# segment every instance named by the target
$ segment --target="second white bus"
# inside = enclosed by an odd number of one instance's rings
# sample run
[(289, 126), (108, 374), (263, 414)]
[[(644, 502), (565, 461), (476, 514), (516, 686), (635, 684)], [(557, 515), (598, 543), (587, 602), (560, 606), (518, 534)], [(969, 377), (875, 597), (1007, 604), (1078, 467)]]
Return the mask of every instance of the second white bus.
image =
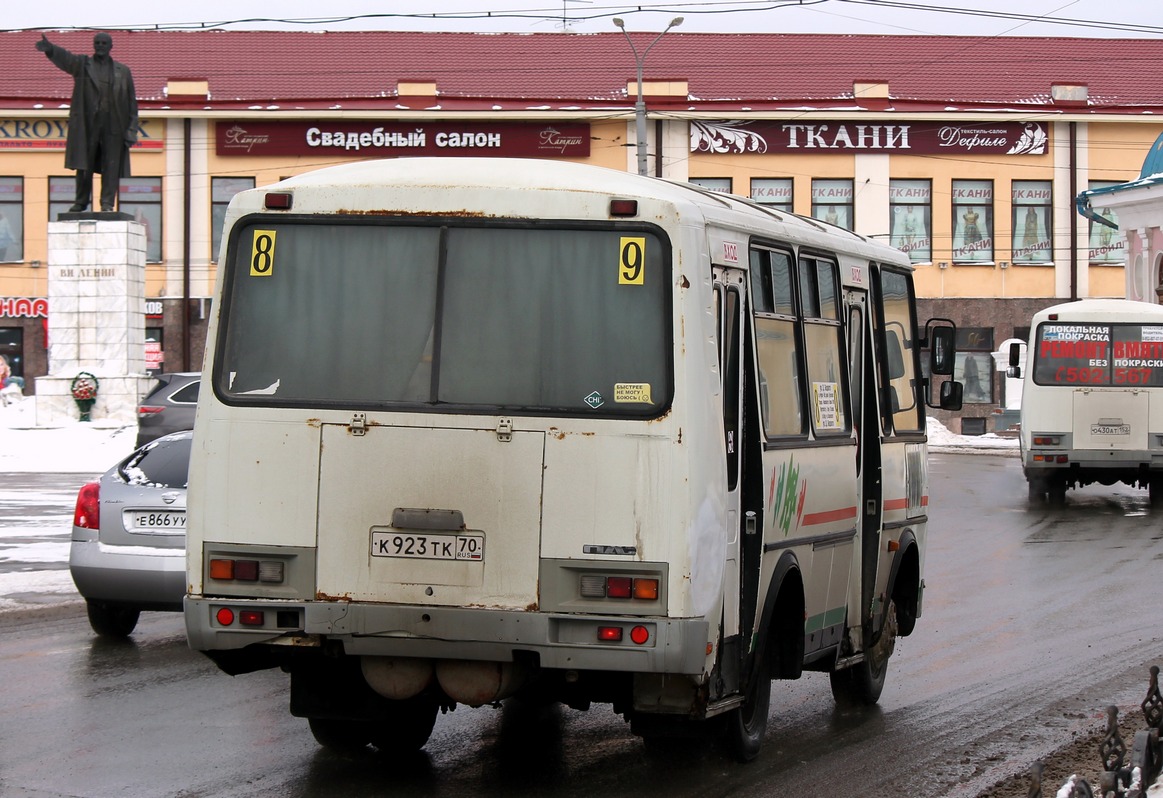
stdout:
[(1094, 483), (1110, 485), (1120, 482), (1149, 490), (1151, 504), (1163, 503), (1163, 307), (1152, 303), (1118, 299), (1086, 299), (1048, 307), (1033, 316), (1024, 369), (1019, 366), (1016, 345), (1011, 345), (1011, 375), (1023, 377), (1020, 419), (1020, 445), (1030, 501), (1063, 504), (1068, 489)]
[[(952, 372), (952, 326), (919, 327), (908, 256), (851, 232), (689, 186), (571, 163), (487, 159), (405, 159), (338, 166), (237, 195), (228, 212), (190, 473), (186, 624), (190, 643), (232, 674), (279, 666), (290, 673), (290, 708), (325, 746), (409, 750), (425, 744), (441, 709), (494, 704), (517, 694), (582, 709), (606, 703), (648, 741), (715, 732), (743, 761), (756, 757), (766, 728), (772, 679), (797, 679), (806, 669), (828, 672), (838, 700), (877, 701), (897, 635), (909, 635), (921, 613), (928, 506), (923, 348), (929, 344), (931, 374)], [(959, 383), (944, 382), (942, 404), (957, 407)]]

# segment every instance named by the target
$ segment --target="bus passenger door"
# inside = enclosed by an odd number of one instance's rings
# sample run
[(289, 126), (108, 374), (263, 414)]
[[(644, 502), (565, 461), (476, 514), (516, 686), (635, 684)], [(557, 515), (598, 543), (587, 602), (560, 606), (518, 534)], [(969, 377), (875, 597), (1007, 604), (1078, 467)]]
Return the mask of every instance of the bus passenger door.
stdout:
[[(845, 289), (845, 312), (847, 316), (850, 381), (854, 422), (857, 438), (858, 503), (862, 546), (861, 554), (860, 599), (861, 621), (871, 613), (879, 554), (883, 491), (882, 487), (881, 426), (877, 398), (874, 340), (869, 325), (868, 293), (863, 290)], [(858, 619), (849, 619), (850, 625)]]
[(718, 335), (718, 351), (721, 380), (724, 438), (723, 443), (726, 461), (727, 488), (725, 513), (726, 557), (724, 577), (724, 601), (723, 638), (737, 637), (740, 632), (740, 578), (741, 522), (740, 473), (742, 458), (742, 328), (744, 271), (717, 268), (713, 269)]

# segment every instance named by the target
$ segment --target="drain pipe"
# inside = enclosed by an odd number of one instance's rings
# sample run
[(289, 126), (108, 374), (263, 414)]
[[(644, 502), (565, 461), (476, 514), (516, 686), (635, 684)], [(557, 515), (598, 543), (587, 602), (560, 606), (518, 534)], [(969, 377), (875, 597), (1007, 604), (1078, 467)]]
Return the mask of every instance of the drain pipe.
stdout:
[(192, 120), (187, 116), (183, 121), (184, 128), (183, 179), (183, 201), (182, 306), (182, 338), (183, 342), (182, 357), (183, 371), (191, 371), (190, 279), (191, 265), (191, 147)]
[[(1070, 236), (1070, 301), (1078, 300), (1078, 233), (1077, 220), (1071, 215)], [(1071, 120), (1069, 124), (1070, 196), (1074, 198), (1078, 197), (1077, 176), (1077, 122)]]

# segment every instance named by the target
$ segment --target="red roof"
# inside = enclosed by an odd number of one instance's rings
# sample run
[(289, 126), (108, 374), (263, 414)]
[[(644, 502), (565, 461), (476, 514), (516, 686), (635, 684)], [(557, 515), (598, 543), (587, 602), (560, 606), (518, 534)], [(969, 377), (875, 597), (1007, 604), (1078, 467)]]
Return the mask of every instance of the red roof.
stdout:
[[(400, 32), (205, 31), (113, 31), (113, 57), (132, 68), (142, 111), (183, 107), (199, 113), (253, 109), (424, 110), (590, 112), (633, 106), (625, 87), (636, 78), (636, 60), (623, 34), (495, 34)], [(655, 43), (645, 60), (646, 80), (687, 80), (689, 98), (651, 98), (651, 108), (713, 112), (757, 112), (796, 109), (940, 112), (1011, 109), (1016, 111), (1138, 114), (1163, 111), (1163, 41), (1072, 38), (891, 36), (796, 34), (686, 34), (671, 31)], [(10, 109), (57, 106), (68, 101), (72, 82), (34, 48), (39, 32), (0, 32), (0, 106)], [(208, 80), (210, 100), (190, 102), (164, 96), (168, 80)], [(1053, 84), (1087, 85), (1090, 98), (1086, 105), (1055, 105), (1050, 98)], [(92, 32), (50, 32), (49, 39), (77, 53), (92, 53)], [(859, 81), (888, 83), (890, 100), (854, 101), (852, 84)], [(397, 96), (398, 81), (431, 81), (437, 85), (437, 100)], [(657, 33), (632, 34), (640, 54)]]

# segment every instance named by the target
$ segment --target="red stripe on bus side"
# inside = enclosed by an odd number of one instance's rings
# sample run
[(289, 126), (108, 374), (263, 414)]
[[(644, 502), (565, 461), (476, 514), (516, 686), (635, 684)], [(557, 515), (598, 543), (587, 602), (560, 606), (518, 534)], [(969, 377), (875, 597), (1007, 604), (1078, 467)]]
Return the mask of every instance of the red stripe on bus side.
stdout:
[(833, 510), (804, 514), (801, 525), (807, 526), (837, 521), (852, 518), (857, 515), (857, 506), (852, 506)]
[[(907, 509), (908, 504), (908, 500), (904, 498), (898, 498), (900, 499), (885, 500), (883, 508), (885, 510), (898, 510)], [(923, 496), (921, 500), (921, 506), (927, 506), (928, 502), (928, 496)]]

